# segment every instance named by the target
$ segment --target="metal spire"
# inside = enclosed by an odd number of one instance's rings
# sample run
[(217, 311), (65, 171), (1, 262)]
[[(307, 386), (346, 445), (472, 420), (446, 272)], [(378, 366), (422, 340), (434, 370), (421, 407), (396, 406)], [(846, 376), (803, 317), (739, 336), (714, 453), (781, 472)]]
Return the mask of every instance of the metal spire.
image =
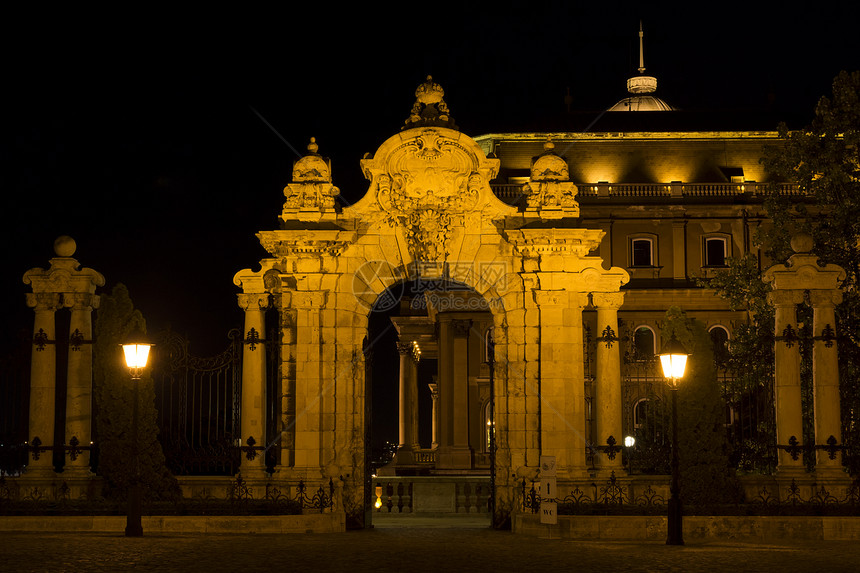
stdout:
[(640, 74), (644, 73), (645, 69), (644, 64), (643, 39), (644, 35), (642, 22), (640, 19), (639, 40), (639, 66), (638, 70)]

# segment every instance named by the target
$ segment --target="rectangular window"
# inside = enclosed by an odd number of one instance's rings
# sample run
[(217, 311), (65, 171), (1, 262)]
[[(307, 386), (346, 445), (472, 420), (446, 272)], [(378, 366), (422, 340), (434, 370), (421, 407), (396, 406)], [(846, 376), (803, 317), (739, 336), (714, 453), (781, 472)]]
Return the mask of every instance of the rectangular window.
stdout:
[(726, 238), (705, 238), (705, 266), (714, 267), (719, 267), (726, 266), (727, 246)]
[(631, 240), (631, 266), (638, 267), (644, 267), (653, 266), (652, 247), (652, 240), (647, 238), (637, 238)]

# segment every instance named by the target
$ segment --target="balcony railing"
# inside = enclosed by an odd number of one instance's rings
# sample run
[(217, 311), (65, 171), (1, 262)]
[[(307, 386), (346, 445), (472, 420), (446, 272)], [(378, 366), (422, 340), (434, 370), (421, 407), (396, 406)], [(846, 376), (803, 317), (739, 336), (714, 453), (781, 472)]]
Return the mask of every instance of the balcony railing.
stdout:
[[(579, 197), (583, 199), (616, 197), (623, 198), (709, 198), (732, 197), (747, 195), (758, 196), (767, 188), (774, 184), (780, 195), (801, 195), (798, 185), (789, 183), (769, 184), (752, 182), (742, 183), (667, 183), (645, 184), (624, 183), (620, 184), (598, 183), (577, 185)], [(492, 192), (501, 200), (509, 204), (515, 204), (522, 196), (522, 184), (491, 184)]]

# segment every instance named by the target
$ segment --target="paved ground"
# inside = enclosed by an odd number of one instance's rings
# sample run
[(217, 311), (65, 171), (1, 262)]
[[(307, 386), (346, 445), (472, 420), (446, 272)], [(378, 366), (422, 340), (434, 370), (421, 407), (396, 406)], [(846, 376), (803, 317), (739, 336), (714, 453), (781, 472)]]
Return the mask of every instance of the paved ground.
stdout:
[(860, 572), (860, 543), (833, 542), (786, 545), (725, 542), (691, 543), (678, 548), (658, 542), (590, 542), (525, 538), (487, 528), (476, 522), (460, 521), (455, 524), (434, 521), (405, 529), (400, 523), (380, 523), (375, 529), (334, 534), (254, 535), (154, 535), (137, 538), (100, 534), (49, 534), (29, 533), (0, 535), (0, 571), (31, 572), (147, 571), (172, 572), (332, 571), (361, 572), (407, 571), (445, 573), (461, 571), (484, 572), (509, 571), (540, 573), (559, 571), (620, 572), (684, 571), (789, 573), (794, 572)]

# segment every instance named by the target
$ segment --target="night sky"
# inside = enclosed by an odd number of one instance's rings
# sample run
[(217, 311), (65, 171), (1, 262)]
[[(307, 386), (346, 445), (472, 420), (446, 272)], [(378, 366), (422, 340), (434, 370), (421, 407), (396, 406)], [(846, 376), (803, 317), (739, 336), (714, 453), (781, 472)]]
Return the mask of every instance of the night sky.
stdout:
[(413, 105), (415, 88), (429, 73), (446, 91), (445, 98), (460, 129), (470, 135), (513, 130), (526, 125), (552, 130), (552, 118), (565, 114), (564, 95), (569, 87), (574, 111), (602, 110), (626, 96), (625, 83), (638, 66), (638, 23), (644, 19), (646, 72), (659, 78), (658, 96), (683, 109), (724, 110), (746, 109), (809, 114), (841, 69), (860, 70), (857, 4), (816, 3), (799, 12), (734, 10), (724, 3), (707, 5), (614, 2), (606, 8), (581, 9), (575, 1), (544, 3), (487, 3), (455, 13), (444, 3), (400, 4), (389, 12), (320, 5), (320, 11), (157, 13), (83, 12), (6, 14), (2, 34), (3, 121), (0, 136), (3, 259), (0, 268), (0, 322), (5, 340), (32, 324), (32, 311), (24, 306), (23, 272), (33, 267), (47, 267), (55, 237), (66, 234), (77, 240), (76, 259), (106, 275), (108, 288), (122, 281), (154, 331), (170, 325), (191, 335), (196, 353), (215, 353), (227, 343), (226, 330), (242, 322), (231, 277), (267, 256), (253, 234), (276, 227), (293, 162), (313, 135), (333, 164), (334, 184), (340, 187), (344, 204), (355, 202), (367, 190), (358, 161), (399, 130)]

